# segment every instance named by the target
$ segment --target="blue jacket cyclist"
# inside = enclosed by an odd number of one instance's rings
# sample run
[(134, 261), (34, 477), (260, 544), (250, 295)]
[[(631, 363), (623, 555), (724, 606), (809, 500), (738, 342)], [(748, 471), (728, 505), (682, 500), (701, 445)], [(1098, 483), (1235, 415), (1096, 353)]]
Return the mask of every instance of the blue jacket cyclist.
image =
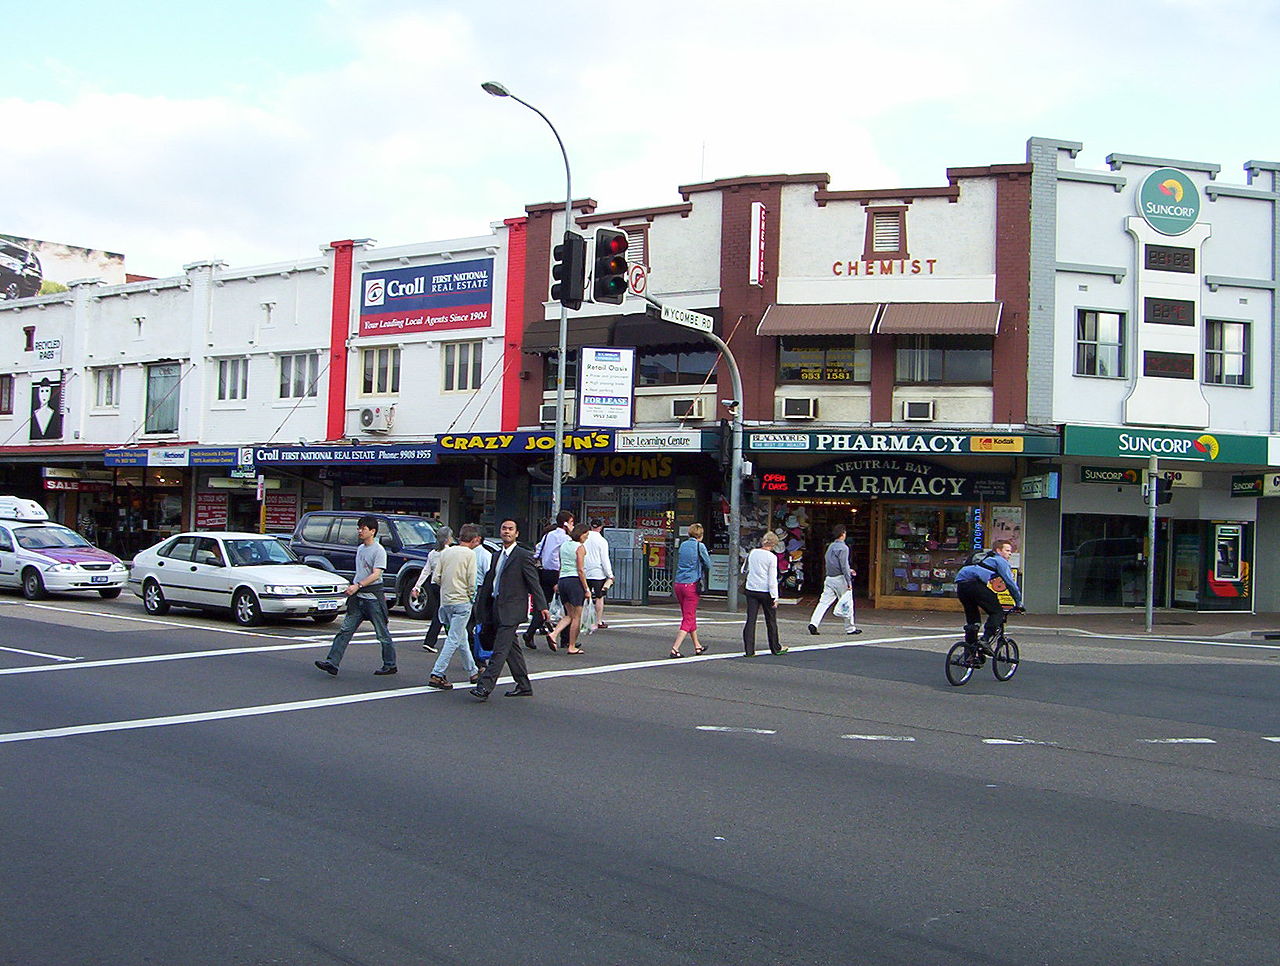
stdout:
[(1003, 607), (995, 592), (987, 584), (997, 576), (1003, 581), (1013, 598), (1017, 609), (1022, 609), (1022, 594), (1014, 578), (1008, 561), (1012, 554), (1012, 542), (1006, 539), (998, 539), (993, 546), (993, 551), (976, 561), (961, 568), (956, 575), (957, 596), (965, 611), (965, 642), (972, 645), (979, 643), (978, 632), (984, 611), (987, 615), (982, 643), (987, 644), (997, 636), (1004, 621)]

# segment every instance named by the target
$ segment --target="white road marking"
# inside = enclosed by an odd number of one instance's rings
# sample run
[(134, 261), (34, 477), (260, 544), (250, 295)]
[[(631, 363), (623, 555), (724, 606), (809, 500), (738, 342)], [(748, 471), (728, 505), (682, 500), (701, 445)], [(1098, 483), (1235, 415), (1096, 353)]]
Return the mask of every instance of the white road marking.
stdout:
[(68, 657), (40, 652), (0, 646), (1, 651), (24, 655), (44, 658), (64, 662), (71, 662), (83, 660), (81, 657)]
[(873, 741), (906, 742), (916, 742), (916, 737), (907, 736), (873, 735), (859, 734), (846, 734), (841, 736), (842, 739), (850, 740)]
[(994, 738), (983, 738), (982, 743), (990, 745), (1039, 745), (1046, 746), (1050, 744), (1049, 742), (1031, 739), (1019, 736), (1010, 739)]
[(1215, 740), (1203, 737), (1168, 737), (1164, 738), (1144, 739), (1138, 739), (1139, 743), (1162, 744), (1216, 744)]
[(732, 733), (744, 733), (766, 735), (772, 735), (777, 734), (776, 730), (740, 727), (701, 725), (696, 728), (701, 731)]
[(323, 642), (307, 642), (252, 647), (230, 648), (191, 652), (173, 653), (94, 661), (86, 661), (29, 667), (0, 669), (0, 675), (10, 675), (81, 669), (88, 669), (227, 656), (319, 647), (323, 646)]
[(1280, 743), (1280, 736), (1263, 736), (1262, 740), (1270, 742), (1275, 742)]
[(155, 618), (77, 610), (63, 607), (30, 603), (24, 605), (33, 608), (107, 619), (111, 621), (126, 621), (192, 629), (214, 631), (221, 633), (278, 639), (280, 635), (263, 632), (245, 630), (231, 626), (225, 627), (194, 624)]

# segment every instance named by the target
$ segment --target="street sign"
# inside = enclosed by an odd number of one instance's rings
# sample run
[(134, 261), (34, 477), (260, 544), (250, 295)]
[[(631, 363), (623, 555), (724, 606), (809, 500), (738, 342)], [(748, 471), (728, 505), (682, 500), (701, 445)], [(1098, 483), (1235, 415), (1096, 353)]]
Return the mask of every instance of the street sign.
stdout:
[(645, 266), (637, 264), (631, 264), (628, 269), (628, 283), (629, 291), (633, 294), (639, 296), (643, 295), (647, 288), (647, 270)]
[(689, 310), (678, 309), (668, 306), (662, 306), (660, 312), (660, 320), (669, 322), (686, 327), (709, 332), (713, 330), (714, 320), (711, 316)]

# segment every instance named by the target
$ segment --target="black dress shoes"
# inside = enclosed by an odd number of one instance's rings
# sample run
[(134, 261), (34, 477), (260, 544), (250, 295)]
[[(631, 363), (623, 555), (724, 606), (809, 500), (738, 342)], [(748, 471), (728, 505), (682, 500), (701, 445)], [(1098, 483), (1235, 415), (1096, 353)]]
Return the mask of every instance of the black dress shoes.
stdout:
[(475, 699), (482, 702), (487, 700), (491, 692), (482, 687), (478, 686), (477, 687), (471, 688), (468, 693)]
[(386, 666), (374, 671), (374, 675), (382, 676), (387, 675), (393, 675), (398, 673), (398, 668), (394, 665)]
[(517, 687), (504, 693), (504, 697), (532, 696), (533, 692), (531, 687)]
[(338, 675), (338, 667), (327, 660), (318, 660), (314, 662), (316, 667), (326, 672), (331, 675)]

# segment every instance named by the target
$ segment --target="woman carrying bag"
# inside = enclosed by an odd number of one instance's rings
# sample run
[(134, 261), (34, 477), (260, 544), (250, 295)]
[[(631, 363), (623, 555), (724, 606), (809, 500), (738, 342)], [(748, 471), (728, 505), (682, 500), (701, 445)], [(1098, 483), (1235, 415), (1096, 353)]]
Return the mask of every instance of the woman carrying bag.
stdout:
[(677, 554), (677, 565), (674, 584), (674, 594), (681, 607), (681, 623), (668, 658), (683, 658), (680, 647), (686, 635), (693, 640), (695, 656), (704, 653), (707, 649), (700, 643), (697, 633), (696, 613), (700, 597), (700, 584), (703, 579), (709, 579), (711, 563), (708, 551), (703, 543), (704, 529), (701, 524), (695, 523), (688, 527), (688, 538), (680, 544)]
[(436, 545), (428, 554), (421, 573), (411, 592), (411, 597), (416, 600), (424, 591), (426, 595), (424, 614), (428, 615), (431, 621), (422, 644), (423, 649), (431, 653), (437, 653), (438, 641), (443, 625), (439, 619), (440, 601), (440, 586), (438, 580), (439, 555), (453, 543), (451, 527), (439, 527), (436, 532)]

